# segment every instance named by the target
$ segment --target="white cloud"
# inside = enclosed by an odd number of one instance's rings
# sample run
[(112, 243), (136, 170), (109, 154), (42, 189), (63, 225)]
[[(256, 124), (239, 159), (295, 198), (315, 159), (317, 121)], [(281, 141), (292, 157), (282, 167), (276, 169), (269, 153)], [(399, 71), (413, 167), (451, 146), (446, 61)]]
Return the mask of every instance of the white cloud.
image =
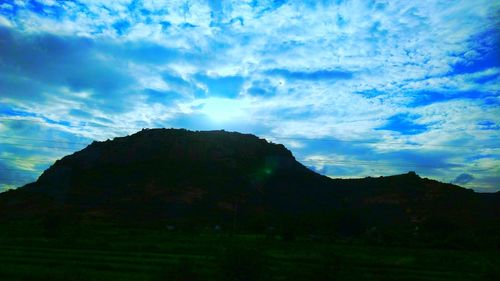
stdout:
[(12, 23), (9, 20), (2, 16), (0, 16), (0, 26), (11, 27), (12, 27)]

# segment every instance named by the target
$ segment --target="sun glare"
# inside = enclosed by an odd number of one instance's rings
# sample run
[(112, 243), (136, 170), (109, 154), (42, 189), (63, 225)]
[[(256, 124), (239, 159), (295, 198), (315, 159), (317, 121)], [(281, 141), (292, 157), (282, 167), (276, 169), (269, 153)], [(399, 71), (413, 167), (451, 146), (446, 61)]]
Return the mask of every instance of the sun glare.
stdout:
[(217, 122), (226, 122), (234, 120), (243, 117), (245, 114), (245, 106), (243, 101), (239, 100), (223, 98), (210, 98), (203, 101), (202, 106), (200, 110), (203, 114), (207, 115), (212, 121)]

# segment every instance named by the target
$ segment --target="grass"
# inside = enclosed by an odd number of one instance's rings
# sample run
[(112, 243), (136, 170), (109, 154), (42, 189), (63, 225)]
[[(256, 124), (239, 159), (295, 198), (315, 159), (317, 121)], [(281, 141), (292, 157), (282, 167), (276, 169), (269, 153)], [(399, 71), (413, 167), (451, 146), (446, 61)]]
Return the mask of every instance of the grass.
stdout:
[(4, 225), (0, 243), (0, 280), (94, 280), (98, 281), (115, 280), (145, 280), (149, 281), (174, 280), (194, 281), (199, 280), (243, 281), (266, 280), (312, 280), (446, 280), (495, 280), (499, 277), (500, 255), (498, 251), (475, 251), (371, 246), (360, 243), (325, 242), (300, 239), (293, 241), (271, 240), (259, 235), (237, 235), (233, 236), (210, 233), (201, 235), (174, 233), (165, 230), (139, 229), (127, 229), (105, 226), (95, 226), (86, 228), (73, 240), (63, 235), (52, 238), (43, 237), (34, 229), (28, 232), (19, 231)]

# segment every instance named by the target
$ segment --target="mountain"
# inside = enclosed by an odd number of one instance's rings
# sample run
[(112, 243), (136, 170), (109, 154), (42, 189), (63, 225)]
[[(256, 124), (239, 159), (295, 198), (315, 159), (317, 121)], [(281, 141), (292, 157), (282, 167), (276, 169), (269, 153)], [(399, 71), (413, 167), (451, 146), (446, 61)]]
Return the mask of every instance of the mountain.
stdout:
[(102, 142), (94, 142), (84, 149), (57, 161), (34, 182), (14, 190), (0, 194), (0, 215), (4, 218), (36, 217), (47, 211), (73, 213), (98, 219), (120, 221), (163, 222), (171, 224), (210, 225), (216, 224), (227, 227), (237, 224), (240, 229), (255, 230), (277, 225), (319, 232), (337, 231), (348, 234), (386, 227), (405, 227), (411, 230), (416, 226), (440, 227), (444, 225), (452, 229), (463, 227), (492, 226), (496, 229), (500, 216), (500, 194), (482, 194), (454, 185), (423, 178), (412, 172), (397, 176), (357, 179), (333, 179), (317, 174), (299, 163), (283, 145), (270, 143), (253, 135), (222, 131), (190, 131), (182, 129), (146, 129), (132, 135)]

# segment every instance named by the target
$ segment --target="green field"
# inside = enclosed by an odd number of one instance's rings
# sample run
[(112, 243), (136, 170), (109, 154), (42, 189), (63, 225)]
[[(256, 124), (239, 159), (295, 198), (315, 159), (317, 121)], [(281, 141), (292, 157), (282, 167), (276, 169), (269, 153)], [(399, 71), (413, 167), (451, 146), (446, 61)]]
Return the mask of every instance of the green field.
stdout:
[(500, 253), (496, 251), (476, 251), (371, 246), (359, 241), (316, 241), (303, 237), (290, 241), (254, 235), (228, 235), (206, 231), (195, 235), (152, 228), (117, 228), (106, 226), (87, 227), (51, 237), (36, 227), (27, 232), (28, 226), (18, 227), (3, 225), (0, 240), (0, 280), (186, 280), (325, 280), (498, 280), (500, 264)]

